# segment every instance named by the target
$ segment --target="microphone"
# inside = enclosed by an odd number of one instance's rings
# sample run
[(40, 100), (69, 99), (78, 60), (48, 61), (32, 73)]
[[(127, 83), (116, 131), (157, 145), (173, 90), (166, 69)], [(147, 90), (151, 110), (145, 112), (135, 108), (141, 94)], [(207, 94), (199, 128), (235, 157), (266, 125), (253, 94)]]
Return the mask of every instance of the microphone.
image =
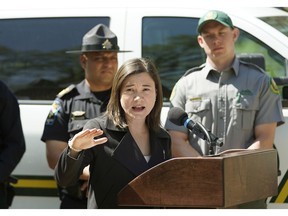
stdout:
[(183, 125), (190, 130), (200, 138), (208, 142), (211, 146), (215, 146), (216, 145), (220, 147), (224, 144), (223, 143), (222, 141), (218, 139), (218, 137), (213, 134), (208, 130), (200, 123), (198, 122), (194, 122), (193, 120), (189, 119), (187, 113), (182, 109), (178, 107), (173, 107), (169, 110), (168, 115), (168, 119), (173, 123), (179, 126), (183, 126)]

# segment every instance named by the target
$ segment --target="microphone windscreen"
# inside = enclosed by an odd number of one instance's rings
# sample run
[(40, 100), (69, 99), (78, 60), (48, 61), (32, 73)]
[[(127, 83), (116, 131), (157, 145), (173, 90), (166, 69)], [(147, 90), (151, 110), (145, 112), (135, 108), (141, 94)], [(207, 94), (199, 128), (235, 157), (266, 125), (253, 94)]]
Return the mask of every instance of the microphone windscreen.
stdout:
[(182, 126), (184, 125), (184, 123), (188, 117), (187, 113), (182, 109), (178, 107), (174, 107), (170, 108), (170, 109), (168, 113), (168, 119), (173, 123), (177, 125)]

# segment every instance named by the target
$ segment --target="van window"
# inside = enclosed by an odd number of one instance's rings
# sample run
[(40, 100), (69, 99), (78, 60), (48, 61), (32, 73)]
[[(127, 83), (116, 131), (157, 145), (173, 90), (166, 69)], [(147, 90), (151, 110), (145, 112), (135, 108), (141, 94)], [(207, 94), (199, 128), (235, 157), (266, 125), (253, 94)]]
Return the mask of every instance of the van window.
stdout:
[(286, 16), (270, 16), (268, 17), (260, 17), (261, 20), (268, 24), (272, 27), (276, 29), (281, 32), (288, 37), (288, 24), (287, 26), (288, 21), (288, 17)]
[(79, 55), (75, 54), (66, 54), (65, 52), (69, 50), (78, 50), (81, 48), (82, 38), (86, 32), (97, 24), (102, 23), (109, 26), (110, 17), (90, 17), (88, 18), (40, 18), (18, 19), (1, 19), (0, 22), (0, 79), (4, 81), (11, 89), (19, 100), (53, 100), (58, 92), (72, 83), (77, 83), (85, 77), (80, 66), (79, 59)]
[(285, 58), (278, 53), (269, 46), (261, 41), (250, 34), (240, 29), (240, 35), (235, 45), (235, 49), (237, 54), (246, 53), (259, 53), (263, 54), (265, 61), (265, 68), (268, 74), (273, 77), (282, 77), (286, 76), (286, 67)]
[(199, 65), (204, 62), (205, 56), (198, 44), (196, 28), (198, 23), (198, 19), (194, 18), (164, 17), (143, 17), (142, 32), (142, 57), (149, 57), (153, 59), (159, 70), (160, 75), (163, 88), (164, 102), (169, 100), (171, 90), (175, 83), (184, 73), (188, 69)]
[[(204, 63), (206, 57), (204, 52), (200, 47), (197, 41), (197, 34), (196, 30), (198, 22), (198, 18), (174, 17), (144, 17), (142, 25), (142, 56), (152, 58), (155, 62), (159, 70), (160, 75), (163, 87), (164, 102), (168, 102), (173, 86), (184, 73), (189, 69), (200, 65)], [(250, 34), (240, 29), (240, 36), (235, 46), (236, 54), (249, 53), (260, 53), (264, 54), (266, 71), (273, 77), (278, 77), (285, 76), (286, 72), (285, 59), (270, 47), (259, 40)]]

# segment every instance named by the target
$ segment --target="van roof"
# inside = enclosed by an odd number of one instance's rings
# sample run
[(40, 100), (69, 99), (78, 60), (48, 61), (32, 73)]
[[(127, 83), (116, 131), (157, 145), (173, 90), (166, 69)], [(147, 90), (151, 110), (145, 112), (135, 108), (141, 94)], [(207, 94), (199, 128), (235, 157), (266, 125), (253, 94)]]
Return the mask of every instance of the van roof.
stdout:
[[(65, 1), (57, 0), (42, 1), (28, 0), (23, 1), (21, 0), (9, 0), (1, 3), (0, 10), (22, 10), (45, 9), (67, 9), (76, 8), (80, 9), (91, 8), (91, 7), (95, 8), (99, 7), (104, 8), (124, 8), (126, 7), (145, 8), (203, 8), (217, 9), (221, 8), (225, 10), (229, 10), (235, 8), (236, 12), (240, 7), (251, 8), (255, 8), (259, 7), (259, 3), (252, 3), (255, 1), (248, 0), (244, 0), (240, 2), (237, 2), (237, 7), (235, 7), (235, 2), (232, 1), (222, 0), (213, 1), (209, 0), (201, 0), (196, 3), (192, 1), (187, 3), (187, 0), (168, 1), (166, 0), (147, 0), (143, 1), (127, 0), (118, 0), (100, 1), (86, 0), (82, 1), (76, 0)], [(273, 0), (273, 5), (271, 0), (261, 0), (261, 7), (272, 7), (283, 6), (284, 3), (279, 0)], [(280, 1), (280, 5), (276, 2)], [(206, 6), (209, 5), (209, 7)]]

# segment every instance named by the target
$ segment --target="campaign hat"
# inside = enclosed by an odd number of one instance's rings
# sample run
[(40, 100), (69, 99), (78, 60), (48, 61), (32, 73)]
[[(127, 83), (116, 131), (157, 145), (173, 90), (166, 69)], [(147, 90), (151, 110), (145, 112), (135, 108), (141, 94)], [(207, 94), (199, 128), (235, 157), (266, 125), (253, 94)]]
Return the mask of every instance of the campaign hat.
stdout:
[(116, 34), (111, 31), (106, 25), (102, 24), (98, 24), (86, 33), (83, 37), (81, 50), (78, 50), (66, 51), (66, 53), (76, 53), (97, 52), (107, 51), (114, 52), (129, 52), (131, 51), (126, 51), (120, 50), (120, 49), (118, 45), (118, 40)]

